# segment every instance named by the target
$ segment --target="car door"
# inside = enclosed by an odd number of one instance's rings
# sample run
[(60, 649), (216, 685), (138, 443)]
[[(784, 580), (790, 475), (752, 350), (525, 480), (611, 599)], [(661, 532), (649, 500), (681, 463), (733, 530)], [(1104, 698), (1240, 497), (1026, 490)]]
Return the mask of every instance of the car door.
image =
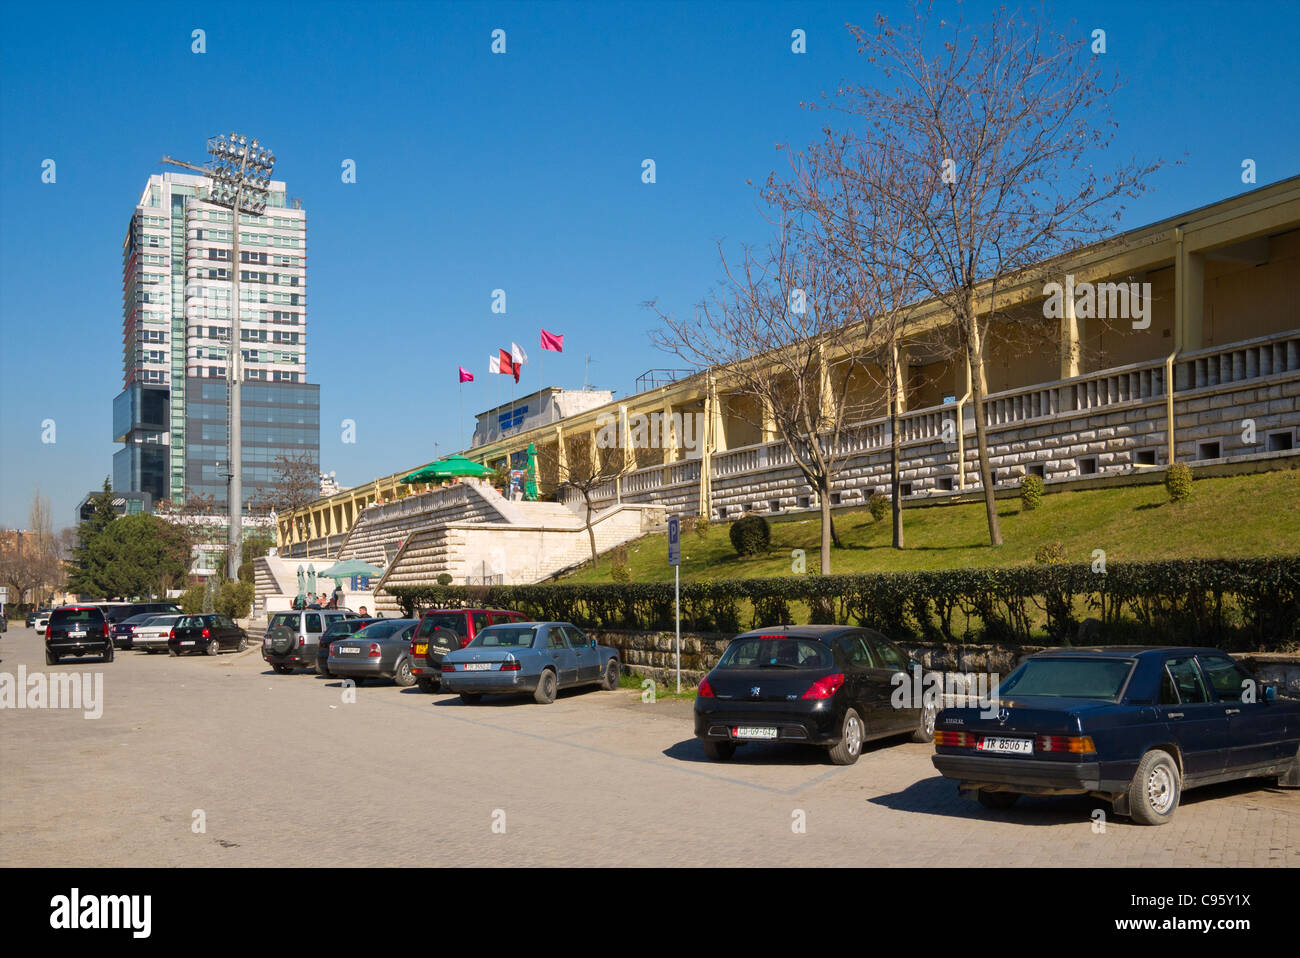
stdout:
[(878, 732), (906, 731), (915, 728), (919, 720), (919, 703), (908, 703), (912, 708), (894, 708), (892, 696), (901, 683), (911, 683), (911, 677), (908, 673), (910, 661), (906, 654), (879, 632), (866, 631), (864, 637), (873, 655), (875, 666), (872, 672), (872, 689), (873, 699), (877, 704), (876, 719)]
[(563, 628), (551, 625), (547, 630), (545, 655), (549, 656), (555, 666), (557, 673), (558, 687), (562, 688), (574, 685), (577, 680), (577, 655), (568, 643)]
[(312, 656), (316, 654), (321, 636), (324, 630), (324, 621), (321, 613), (317, 612), (303, 612), (302, 635), (304, 642), (303, 655)]
[(1225, 653), (1205, 653), (1197, 656), (1202, 670), (1228, 720), (1226, 770), (1244, 769), (1281, 760), (1284, 756), (1286, 736), (1284, 712), (1273, 703), (1265, 702), (1261, 687), (1246, 670)]
[(874, 696), (871, 672), (874, 662), (861, 636), (854, 632), (836, 639), (832, 646), (838, 668), (842, 670), (845, 677), (843, 690), (846, 700), (857, 711), (863, 722), (868, 734), (872, 733), (875, 712), (878, 706)]
[(602, 670), (598, 652), (589, 639), (574, 626), (566, 624), (563, 628), (571, 646), (574, 650), (577, 661), (577, 682), (582, 683), (593, 682), (600, 679)]
[(1216, 775), (1224, 769), (1226, 761), (1228, 718), (1223, 704), (1214, 700), (1194, 654), (1171, 656), (1164, 661), (1169, 682), (1162, 682), (1161, 700), (1156, 712), (1182, 753), (1184, 778), (1195, 779)]

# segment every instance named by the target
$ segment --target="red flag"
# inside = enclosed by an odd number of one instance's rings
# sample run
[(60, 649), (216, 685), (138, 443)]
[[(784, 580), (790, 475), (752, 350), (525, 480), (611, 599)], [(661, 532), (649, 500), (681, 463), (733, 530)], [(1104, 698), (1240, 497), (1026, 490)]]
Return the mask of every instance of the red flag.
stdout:
[(546, 350), (559, 352), (563, 352), (563, 335), (552, 334), (543, 329), (541, 332), (541, 349)]
[(474, 376), (462, 366), (458, 366), (459, 376), (459, 382), (461, 383), (474, 381)]
[(500, 349), (498, 362), (499, 372), (502, 374), (513, 374), (516, 384), (519, 380), (520, 374), (520, 364), (516, 364), (513, 360), (512, 354), (504, 349)]

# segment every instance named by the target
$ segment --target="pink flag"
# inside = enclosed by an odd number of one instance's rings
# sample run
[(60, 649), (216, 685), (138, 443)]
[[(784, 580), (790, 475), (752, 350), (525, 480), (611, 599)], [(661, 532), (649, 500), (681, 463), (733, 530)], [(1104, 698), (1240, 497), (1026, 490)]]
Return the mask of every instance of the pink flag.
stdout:
[(459, 376), (459, 382), (461, 383), (474, 381), (474, 376), (462, 366), (458, 366)]
[(563, 352), (563, 335), (556, 335), (541, 329), (541, 349), (546, 350), (559, 352)]

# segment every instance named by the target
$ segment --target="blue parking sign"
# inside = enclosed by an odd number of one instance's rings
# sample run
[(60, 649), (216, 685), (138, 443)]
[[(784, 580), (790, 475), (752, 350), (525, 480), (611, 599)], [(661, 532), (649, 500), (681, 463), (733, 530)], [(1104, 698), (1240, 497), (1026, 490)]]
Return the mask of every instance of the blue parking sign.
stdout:
[(680, 519), (676, 515), (668, 517), (668, 557), (670, 566), (679, 566), (681, 554), (680, 547)]

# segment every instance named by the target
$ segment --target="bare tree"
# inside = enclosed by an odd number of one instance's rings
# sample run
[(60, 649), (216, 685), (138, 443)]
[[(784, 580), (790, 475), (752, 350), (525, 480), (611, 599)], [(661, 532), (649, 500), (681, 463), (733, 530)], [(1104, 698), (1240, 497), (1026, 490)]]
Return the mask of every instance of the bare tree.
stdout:
[[(847, 349), (841, 278), (816, 244), (799, 241), (790, 208), (779, 194), (773, 194), (776, 237), (763, 249), (745, 248), (737, 262), (729, 261), (720, 243), (719, 253), (725, 278), (720, 288), (697, 308), (694, 319), (679, 319), (650, 303), (663, 325), (651, 333), (652, 342), (695, 367), (716, 370), (719, 388), (751, 400), (751, 412), (736, 412), (761, 429), (772, 427), (811, 489), (817, 494), (821, 516), (821, 572), (830, 573), (830, 547), (840, 545), (830, 513), (830, 487), (847, 457), (843, 440), (849, 424), (860, 418), (863, 410), (849, 404), (849, 393), (857, 358)], [(836, 369), (831, 367), (837, 356), (847, 356)]]
[(296, 455), (282, 454), (276, 458), (274, 464), (276, 477), (268, 493), (258, 499), (258, 508), (267, 512), (274, 510), (278, 515), (289, 515), (298, 535), (306, 541), (307, 519), (303, 512), (306, 506), (320, 498), (320, 470), (317, 462), (310, 453), (304, 451)]
[[(763, 193), (770, 203), (784, 202), (801, 214), (795, 220), (808, 242), (816, 245), (836, 276), (848, 324), (847, 343), (860, 354), (865, 379), (883, 394), (890, 421), (890, 472), (893, 547), (904, 547), (900, 469), (901, 447), (900, 413), (905, 397), (907, 366), (899, 359), (907, 327), (917, 307), (921, 289), (911, 267), (918, 238), (908, 215), (908, 205), (895, 201), (894, 193), (907, 184), (895, 184), (892, 190), (880, 188), (896, 173), (897, 157), (886, 144), (868, 143), (825, 129), (822, 141), (793, 156), (788, 180), (770, 176)], [(914, 189), (926, 190), (931, 185), (917, 180)], [(939, 352), (931, 344), (931, 357)]]
[[(969, 364), (980, 473), (991, 544), (1001, 544), (987, 439), (985, 350), (988, 329), (1004, 309), (1003, 293), (1026, 280), (1039, 265), (1099, 239), (1122, 211), (1122, 198), (1136, 195), (1157, 163), (1119, 162), (1102, 175), (1092, 164), (1109, 148), (1114, 134), (1107, 101), (1116, 84), (1102, 84), (1100, 68), (1083, 40), (1053, 33), (1042, 18), (1031, 22), (1002, 9), (981, 29), (941, 20), (934, 26), (929, 5), (916, 3), (910, 22), (897, 26), (881, 15), (872, 30), (850, 27), (861, 52), (884, 73), (879, 84), (842, 87), (832, 106), (857, 119), (853, 136), (874, 144), (887, 144), (898, 160), (895, 174), (877, 185), (905, 210), (919, 232), (910, 267), (924, 292), (951, 311)], [(938, 189), (917, 191), (914, 184), (938, 179)]]
[(584, 436), (566, 440), (567, 445), (562, 456), (558, 444), (554, 450), (538, 447), (539, 473), (544, 462), (548, 473), (553, 471), (560, 489), (571, 488), (581, 495), (585, 508), (585, 527), (588, 534), (593, 568), (598, 567), (598, 554), (593, 524), (597, 489), (606, 484), (616, 481), (634, 467), (634, 461), (629, 461), (621, 437), (611, 441), (601, 438), (605, 433), (593, 433), (591, 437)]

